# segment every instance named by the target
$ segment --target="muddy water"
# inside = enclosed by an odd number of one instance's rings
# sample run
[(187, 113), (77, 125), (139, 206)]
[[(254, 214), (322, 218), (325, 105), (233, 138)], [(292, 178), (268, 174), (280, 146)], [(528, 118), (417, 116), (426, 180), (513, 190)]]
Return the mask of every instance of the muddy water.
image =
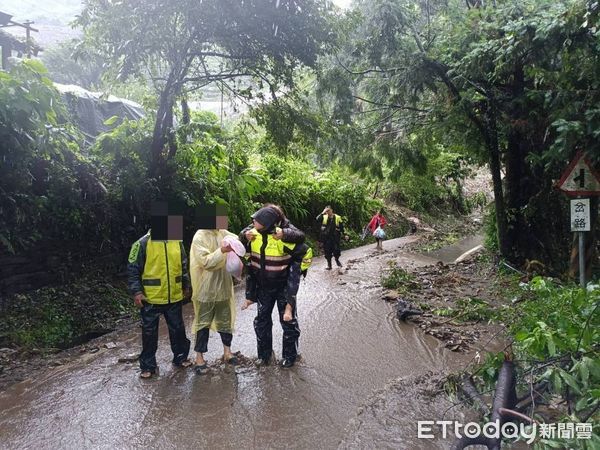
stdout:
[(451, 263), (464, 253), (483, 243), (484, 239), (483, 235), (474, 235), (472, 236), (468, 236), (460, 240), (454, 244), (425, 254), (427, 256), (441, 261), (445, 263)]
[[(221, 370), (208, 376), (198, 377), (190, 370), (172, 368), (165, 327), (162, 322), (158, 355), (161, 375), (149, 381), (139, 379), (137, 364), (117, 363), (118, 357), (140, 350), (139, 328), (98, 340), (101, 352), (84, 355), (75, 362), (49, 371), (36, 379), (23, 382), (0, 394), (0, 448), (6, 448), (233, 448), (333, 448), (337, 447), (431, 449), (433, 443), (416, 440), (414, 418), (441, 414), (444, 410), (433, 402), (416, 401), (417, 389), (406, 387), (401, 394), (409, 400), (396, 401), (402, 406), (391, 412), (376, 399), (395, 396), (394, 380), (415, 378), (431, 371), (447, 371), (461, 366), (470, 357), (446, 351), (435, 338), (424, 335), (415, 327), (397, 322), (392, 306), (382, 301), (378, 283), (380, 270), (392, 255), (405, 266), (436, 262), (430, 258), (401, 253), (401, 247), (410, 237), (385, 242), (386, 252), (379, 253), (371, 246), (344, 252), (342, 259), (346, 264), (342, 270), (325, 271), (323, 261), (317, 258), (299, 293), (298, 306), (301, 330), (300, 349), (302, 360), (292, 369), (239, 367), (234, 370)], [(252, 324), (255, 313), (253, 309), (238, 314), (233, 348), (250, 357), (256, 357), (255, 339)], [(220, 355), (221, 344), (217, 336), (210, 336), (208, 360), (216, 360)], [(276, 354), (280, 356), (281, 330), (274, 314), (274, 341)], [(115, 341), (119, 347), (108, 351), (101, 343)], [(188, 328), (191, 324), (191, 309), (187, 309)], [(241, 289), (237, 299), (239, 304), (243, 300)]]

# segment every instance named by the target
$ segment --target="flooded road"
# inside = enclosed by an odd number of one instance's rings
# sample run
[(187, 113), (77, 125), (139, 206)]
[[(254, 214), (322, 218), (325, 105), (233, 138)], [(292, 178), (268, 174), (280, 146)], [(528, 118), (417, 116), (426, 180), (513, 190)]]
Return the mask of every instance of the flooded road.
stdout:
[[(415, 421), (419, 418), (437, 420), (444, 409), (434, 402), (428, 404), (416, 399), (415, 392), (404, 386), (400, 395), (398, 379), (427, 378), (429, 371), (446, 372), (463, 366), (471, 356), (452, 353), (433, 337), (422, 334), (416, 326), (398, 322), (392, 305), (381, 300), (380, 272), (392, 257), (404, 267), (427, 264), (438, 260), (402, 252), (402, 245), (417, 238), (413, 236), (384, 242), (385, 252), (376, 252), (373, 245), (343, 252), (343, 270), (324, 271), (324, 260), (316, 258), (298, 294), (298, 312), (301, 330), (300, 345), (301, 360), (293, 369), (238, 367), (199, 377), (192, 370), (172, 368), (165, 323), (161, 321), (161, 334), (157, 358), (160, 368), (159, 377), (141, 381), (137, 364), (118, 363), (118, 359), (126, 354), (139, 351), (141, 344), (139, 327), (97, 340), (100, 352), (83, 355), (76, 361), (49, 371), (35, 379), (22, 382), (0, 394), (0, 448), (11, 448), (227, 448), (445, 448), (451, 444), (417, 441)], [(249, 357), (256, 357), (256, 343), (252, 324), (256, 308), (238, 312), (232, 348)], [(221, 356), (222, 347), (218, 335), (211, 334), (207, 359), (212, 362)], [(274, 345), (277, 356), (281, 356), (281, 329), (274, 313)], [(192, 308), (186, 307), (188, 336), (191, 328)], [(111, 340), (119, 346), (114, 349), (106, 349), (103, 344)], [(243, 290), (237, 289), (238, 305), (243, 301)]]
[(450, 263), (455, 261), (460, 256), (466, 252), (483, 243), (484, 239), (483, 235), (474, 235), (472, 236), (468, 236), (463, 238), (454, 244), (425, 254), (426, 256), (443, 261), (445, 263)]

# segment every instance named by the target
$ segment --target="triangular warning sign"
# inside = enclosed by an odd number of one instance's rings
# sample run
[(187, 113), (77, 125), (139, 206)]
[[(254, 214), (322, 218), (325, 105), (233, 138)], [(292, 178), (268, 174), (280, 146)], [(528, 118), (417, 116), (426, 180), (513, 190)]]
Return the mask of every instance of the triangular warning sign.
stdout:
[(592, 195), (600, 195), (600, 177), (582, 151), (578, 153), (563, 174), (557, 185), (557, 187), (569, 195), (577, 196)]

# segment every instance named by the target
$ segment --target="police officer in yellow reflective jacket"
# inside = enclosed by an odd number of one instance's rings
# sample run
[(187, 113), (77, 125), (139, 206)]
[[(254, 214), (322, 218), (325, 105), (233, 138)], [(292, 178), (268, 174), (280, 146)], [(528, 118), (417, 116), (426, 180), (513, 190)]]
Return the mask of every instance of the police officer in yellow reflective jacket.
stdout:
[[(302, 261), (308, 249), (307, 245), (284, 242), (280, 237), (276, 225), (278, 218), (277, 212), (273, 208), (263, 207), (252, 216), (255, 236), (247, 245), (250, 256), (250, 264), (246, 284), (246, 307), (250, 304), (257, 302), (257, 315), (254, 321), (254, 326), (257, 339), (258, 365), (269, 365), (272, 354), (272, 312), (276, 303), (280, 321), (283, 331), (282, 367), (287, 368), (292, 367), (297, 359), (300, 331), (297, 318), (296, 297), (299, 287)], [(284, 317), (287, 304), (292, 306), (291, 317)]]
[(140, 311), (142, 320), (142, 351), (140, 358), (141, 378), (147, 378), (156, 373), (157, 365), (155, 354), (157, 350), (159, 321), (161, 315), (164, 316), (168, 327), (174, 366), (187, 366), (192, 363), (188, 360), (190, 341), (186, 336), (182, 312), (182, 301), (191, 296), (191, 286), (189, 277), (187, 257), (181, 240), (153, 240), (149, 232), (133, 244), (128, 261), (128, 289)]
[[(341, 241), (341, 236), (345, 234), (343, 221), (342, 217), (334, 213), (331, 206), (327, 206), (320, 215), (318, 215), (316, 219), (320, 226), (320, 241), (322, 242), (327, 265), (326, 269), (331, 271), (332, 267), (331, 263), (332, 255), (334, 258), (338, 267), (342, 267), (342, 263), (340, 262), (341, 250), (340, 239)], [(345, 236), (346, 241), (349, 236)]]

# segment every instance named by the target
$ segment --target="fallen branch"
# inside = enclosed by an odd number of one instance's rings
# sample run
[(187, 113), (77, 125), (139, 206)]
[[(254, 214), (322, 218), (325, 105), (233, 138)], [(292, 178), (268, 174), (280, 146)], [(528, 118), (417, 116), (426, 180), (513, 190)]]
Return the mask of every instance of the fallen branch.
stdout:
[(532, 424), (535, 423), (535, 424), (539, 423), (535, 420), (517, 411), (505, 408), (501, 408), (500, 407), (499, 412), (503, 417), (512, 417), (528, 422)]
[(526, 394), (517, 399), (515, 409), (520, 412), (522, 412), (531, 405), (532, 405), (534, 401), (543, 396), (549, 385), (548, 381), (544, 380), (531, 388), (531, 390)]
[[(507, 353), (505, 359), (499, 373), (498, 380), (496, 384), (496, 390), (492, 407), (490, 422), (494, 423), (497, 422), (501, 427), (506, 421), (506, 415), (501, 413), (513, 409), (516, 402), (516, 380), (514, 364)], [(474, 445), (483, 445), (492, 450), (501, 450), (501, 438), (489, 438), (482, 436), (475, 438), (470, 438), (464, 437), (457, 441), (452, 449), (457, 450), (462, 450), (466, 447)]]
[(462, 378), (462, 382), (461, 389), (463, 393), (470, 403), (482, 412), (487, 417), (491, 412), (488, 406), (475, 386), (472, 379), (469, 375), (465, 374)]

